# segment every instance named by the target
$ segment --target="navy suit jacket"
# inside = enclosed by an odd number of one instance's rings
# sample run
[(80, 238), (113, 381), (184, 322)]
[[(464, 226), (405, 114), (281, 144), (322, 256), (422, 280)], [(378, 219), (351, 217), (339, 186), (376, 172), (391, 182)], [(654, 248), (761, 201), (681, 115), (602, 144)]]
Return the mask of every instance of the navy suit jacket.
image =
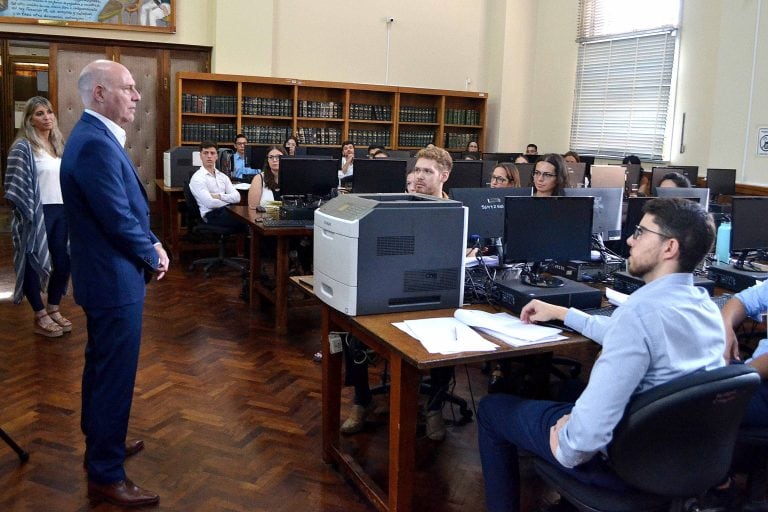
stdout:
[(101, 120), (84, 112), (69, 136), (62, 159), (60, 178), (65, 212), (69, 226), (72, 275), (75, 301), (85, 308), (105, 308), (121, 306), (143, 301), (145, 293), (145, 283), (149, 281), (159, 265), (159, 258), (154, 246), (158, 239), (150, 229), (149, 206), (146, 193), (132, 162), (122, 146)]

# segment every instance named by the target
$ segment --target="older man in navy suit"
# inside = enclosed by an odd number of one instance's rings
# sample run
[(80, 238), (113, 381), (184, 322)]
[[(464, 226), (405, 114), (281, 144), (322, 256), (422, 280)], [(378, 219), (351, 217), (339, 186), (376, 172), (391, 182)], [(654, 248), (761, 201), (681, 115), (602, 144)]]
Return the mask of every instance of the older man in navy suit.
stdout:
[(82, 408), (81, 425), (86, 441), (85, 463), (88, 474), (88, 494), (91, 499), (108, 501), (123, 506), (153, 505), (159, 502), (159, 496), (136, 485), (127, 478), (123, 466), (125, 455), (138, 446), (125, 444), (139, 354), (145, 284), (155, 275), (161, 280), (169, 266), (168, 256), (149, 226), (149, 208), (146, 193), (131, 160), (124, 149), (126, 133), (122, 127), (133, 121), (137, 103), (141, 97), (129, 70), (117, 62), (98, 60), (87, 65), (80, 74), (77, 86), (86, 110), (70, 135), (61, 163), (61, 183), (66, 215), (69, 223), (74, 297), (86, 312), (88, 337), (82, 384)]

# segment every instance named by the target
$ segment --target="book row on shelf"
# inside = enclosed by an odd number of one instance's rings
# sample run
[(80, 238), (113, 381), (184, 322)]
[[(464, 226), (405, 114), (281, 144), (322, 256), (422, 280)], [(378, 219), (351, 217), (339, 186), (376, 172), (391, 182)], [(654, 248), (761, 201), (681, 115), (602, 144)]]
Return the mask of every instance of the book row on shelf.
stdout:
[(290, 126), (258, 126), (246, 125), (242, 127), (242, 132), (246, 137), (250, 143), (263, 144), (278, 144), (282, 145), (285, 140), (291, 135), (292, 131)]
[(444, 147), (451, 148), (465, 148), (469, 143), (473, 141), (477, 142), (477, 134), (471, 133), (445, 133), (444, 138)]
[(297, 136), (302, 144), (333, 145), (340, 145), (341, 143), (342, 130), (339, 128), (321, 128), (299, 127), (297, 131)]
[(386, 147), (390, 145), (390, 137), (391, 133), (390, 130), (361, 130), (349, 129), (349, 139), (357, 146), (380, 145)]
[(237, 112), (237, 98), (234, 96), (223, 96), (199, 95), (187, 93), (182, 93), (182, 112), (187, 113), (220, 114), (235, 115)]
[(403, 122), (432, 123), (437, 123), (437, 108), (431, 107), (423, 107), (401, 106), (399, 120)]
[(330, 118), (341, 119), (343, 116), (343, 103), (328, 101), (319, 101), (299, 100), (298, 105), (298, 117), (325, 118)]
[(398, 140), (398, 146), (417, 147), (423, 147), (429, 144), (435, 144), (435, 133), (431, 131), (405, 131), (399, 133)]
[(290, 117), (293, 115), (293, 101), (290, 99), (252, 97), (243, 97), (242, 104), (242, 114), (247, 115), (273, 116)]
[(194, 124), (190, 123), (183, 123), (181, 132), (183, 141), (195, 141), (212, 140), (218, 142), (230, 142), (234, 141), (236, 133), (236, 126), (233, 124), (223, 124), (201, 123)]
[(389, 105), (382, 105), (362, 104), (350, 103), (349, 119), (358, 120), (392, 121), (392, 107)]
[(446, 109), (445, 114), (445, 124), (472, 125), (480, 125), (480, 112), (476, 110), (462, 109)]

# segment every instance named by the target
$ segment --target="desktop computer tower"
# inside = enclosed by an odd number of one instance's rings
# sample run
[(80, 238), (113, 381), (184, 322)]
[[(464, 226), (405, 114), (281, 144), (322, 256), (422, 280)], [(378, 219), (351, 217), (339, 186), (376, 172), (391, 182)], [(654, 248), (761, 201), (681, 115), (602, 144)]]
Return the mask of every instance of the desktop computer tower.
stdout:
[(164, 184), (167, 187), (183, 187), (186, 180), (190, 177), (191, 173), (197, 170), (202, 164), (199, 155), (199, 148), (196, 146), (179, 146), (165, 151), (163, 156)]

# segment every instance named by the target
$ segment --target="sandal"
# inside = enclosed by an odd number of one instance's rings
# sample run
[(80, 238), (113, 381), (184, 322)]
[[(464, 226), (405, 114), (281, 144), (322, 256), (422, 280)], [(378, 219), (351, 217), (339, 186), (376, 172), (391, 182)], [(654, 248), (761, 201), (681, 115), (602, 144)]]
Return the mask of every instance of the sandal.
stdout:
[(64, 332), (61, 326), (53, 320), (52, 320), (48, 314), (45, 314), (41, 316), (36, 316), (34, 323), (34, 333), (48, 338), (61, 337)]
[(72, 322), (67, 319), (61, 315), (58, 309), (52, 311), (50, 310), (48, 311), (48, 315), (55, 323), (59, 325), (64, 333), (71, 332), (72, 328)]

